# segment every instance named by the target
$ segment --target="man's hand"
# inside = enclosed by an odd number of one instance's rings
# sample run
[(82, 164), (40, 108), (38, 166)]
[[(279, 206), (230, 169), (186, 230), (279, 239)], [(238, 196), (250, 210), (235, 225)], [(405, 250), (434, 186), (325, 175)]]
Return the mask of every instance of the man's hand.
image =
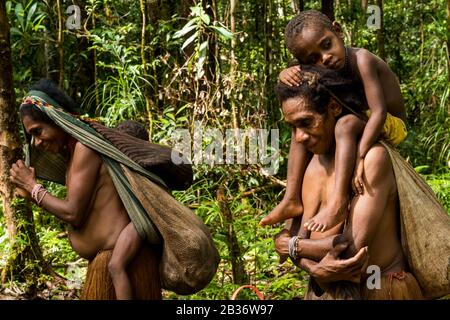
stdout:
[(288, 229), (284, 229), (274, 237), (275, 244), (275, 248), (280, 257), (280, 263), (282, 263), (288, 259), (289, 255), (289, 243), (290, 235)]
[(291, 86), (297, 86), (299, 85), (301, 80), (301, 76), (300, 74), (301, 70), (300, 66), (292, 66), (281, 71), (278, 78), (280, 82), (281, 82), (286, 85)]
[(342, 259), (338, 258), (339, 254), (348, 247), (348, 243), (339, 243), (318, 263), (311, 269), (311, 275), (320, 282), (326, 283), (344, 280), (359, 283), (361, 278), (361, 274), (367, 267), (369, 255), (368, 254), (368, 247), (362, 247), (356, 255), (348, 259)]
[(35, 174), (35, 169), (31, 167), (26, 167), (22, 160), (18, 160), (15, 164), (13, 164), (10, 170), (10, 180), (19, 187), (25, 190), (26, 192), (31, 193), (32, 189), (36, 183)]

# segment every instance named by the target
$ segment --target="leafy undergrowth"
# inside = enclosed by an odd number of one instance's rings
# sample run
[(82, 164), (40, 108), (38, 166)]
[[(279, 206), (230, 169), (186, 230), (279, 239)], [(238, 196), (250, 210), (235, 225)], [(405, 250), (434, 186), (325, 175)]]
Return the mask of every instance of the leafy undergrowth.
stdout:
[(432, 189), (441, 203), (450, 215), (450, 162), (448, 168), (443, 168), (440, 173), (428, 173), (429, 169), (429, 166), (419, 166), (415, 167), (416, 172), (420, 173), (427, 183)]
[[(266, 300), (284, 300), (304, 298), (308, 276), (293, 265), (289, 260), (280, 265), (273, 243), (273, 236), (280, 231), (281, 226), (269, 227), (260, 227), (257, 222), (279, 201), (281, 194), (273, 190), (262, 194), (255, 194), (253, 199), (245, 200), (231, 197), (229, 205), (234, 217), (233, 225), (241, 251), (241, 256), (248, 279), (248, 284), (252, 284), (260, 290)], [(64, 225), (51, 215), (35, 208), (36, 229), (44, 256), (58, 274), (65, 278), (64, 282), (44, 275), (38, 280), (42, 285), (36, 299), (78, 299), (87, 269), (87, 261), (79, 258), (70, 247)], [(239, 286), (233, 283), (230, 257), (225, 229), (226, 225), (213, 193), (207, 192), (212, 186), (200, 181), (193, 189), (176, 195), (180, 202), (195, 208), (195, 212), (205, 221), (212, 234), (222, 260), (215, 276), (207, 287), (193, 295), (182, 296), (163, 290), (163, 299), (195, 300), (204, 299), (208, 300), (229, 299)], [(416, 167), (417, 171), (421, 172), (448, 211), (450, 211), (450, 172), (446, 171), (441, 174), (424, 174), (425, 167)], [(0, 299), (27, 299), (25, 285), (17, 282), (5, 283), (0, 290)], [(9, 244), (4, 221), (0, 221), (0, 269), (5, 265), (9, 250)], [(236, 299), (259, 299), (253, 291), (244, 288)]]
[[(26, 299), (67, 300), (78, 299), (85, 276), (87, 268), (87, 260), (80, 258), (72, 249), (68, 240), (68, 236), (65, 225), (48, 213), (43, 211), (37, 207), (33, 207), (34, 217), (36, 227), (36, 231), (44, 258), (52, 267), (53, 271), (57, 273), (60, 277), (55, 277), (43, 274), (36, 281), (38, 287), (36, 295), (30, 297), (28, 294), (28, 284), (15, 281), (9, 281), (0, 286), (0, 300), (7, 299), (21, 300)], [(5, 221), (0, 221), (0, 271), (6, 264), (10, 250), (9, 240), (7, 235)], [(53, 192), (57, 194), (63, 192), (63, 189), (54, 189)]]

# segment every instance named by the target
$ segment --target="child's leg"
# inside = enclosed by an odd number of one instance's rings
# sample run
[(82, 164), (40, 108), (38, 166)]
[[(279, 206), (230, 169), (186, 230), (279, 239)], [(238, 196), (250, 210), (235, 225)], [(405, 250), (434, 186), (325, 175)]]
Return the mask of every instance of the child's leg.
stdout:
[(117, 300), (133, 299), (133, 295), (131, 283), (127, 273), (126, 274), (126, 269), (139, 250), (142, 241), (132, 222), (130, 222), (121, 232), (117, 240), (108, 266), (114, 286)]
[(323, 232), (333, 227), (346, 219), (347, 213), (346, 207), (348, 203), (350, 182), (353, 175), (356, 160), (357, 144), (357, 140), (364, 128), (365, 122), (354, 115), (347, 115), (338, 120), (335, 129), (336, 148), (335, 163), (335, 187), (333, 195), (327, 205), (315, 215), (312, 219), (305, 223), (305, 227), (309, 230)]
[(266, 217), (261, 220), (260, 225), (271, 225), (287, 219), (299, 216), (303, 213), (303, 207), (301, 199), (301, 190), (303, 178), (308, 164), (312, 156), (310, 152), (301, 144), (295, 141), (294, 129), (292, 133), (290, 149), (288, 157), (287, 185), (285, 194), (283, 199)]

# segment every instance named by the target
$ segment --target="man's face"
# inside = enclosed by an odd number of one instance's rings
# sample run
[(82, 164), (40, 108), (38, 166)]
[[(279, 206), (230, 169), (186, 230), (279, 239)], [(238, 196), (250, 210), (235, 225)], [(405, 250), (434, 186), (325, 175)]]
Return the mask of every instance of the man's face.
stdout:
[(301, 33), (296, 36), (293, 55), (303, 64), (313, 64), (324, 68), (337, 70), (343, 68), (345, 64), (345, 48), (344, 43), (340, 35), (339, 36), (340, 28), (335, 32), (323, 26), (310, 25), (304, 28)]
[(324, 115), (320, 114), (313, 109), (308, 99), (304, 97), (300, 96), (286, 100), (282, 105), (283, 114), (286, 122), (292, 126), (294, 130), (294, 137), (297, 142), (303, 144), (307, 150), (315, 154), (323, 154), (329, 152), (334, 140), (334, 136), (335, 118), (331, 109), (329, 107)]
[(35, 146), (40, 149), (48, 152), (55, 153), (61, 152), (65, 145), (67, 136), (65, 132), (59, 128), (53, 125), (49, 124), (45, 122), (35, 120), (28, 116), (24, 116), (22, 119), (23, 124), (26, 132), (33, 136)]

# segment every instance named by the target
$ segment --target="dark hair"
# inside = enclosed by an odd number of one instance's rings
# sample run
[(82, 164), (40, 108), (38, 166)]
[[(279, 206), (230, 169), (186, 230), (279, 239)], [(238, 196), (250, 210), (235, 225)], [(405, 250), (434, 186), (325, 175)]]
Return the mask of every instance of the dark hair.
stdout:
[[(30, 90), (37, 90), (46, 93), (49, 97), (55, 101), (61, 106), (63, 110), (73, 114), (77, 114), (77, 104), (63, 91), (50, 79), (43, 78), (38, 81), (30, 87)], [(43, 112), (31, 104), (23, 104), (20, 108), (20, 113), (21, 117), (28, 116), (34, 120), (41, 121), (47, 123), (54, 124), (52, 120)]]
[(324, 14), (318, 11), (314, 10), (309, 10), (307, 11), (303, 11), (298, 14), (292, 18), (285, 28), (285, 41), (286, 45), (291, 53), (295, 53), (294, 52), (295, 43), (294, 42), (297, 35), (300, 34), (305, 27), (312, 26), (324, 27), (332, 30), (332, 21)]
[(326, 111), (331, 97), (328, 92), (319, 89), (324, 87), (314, 88), (310, 87), (306, 82), (301, 84), (297, 86), (288, 86), (283, 83), (279, 82), (275, 87), (275, 91), (281, 104), (287, 100), (298, 97), (304, 97), (311, 103), (314, 110), (315, 111), (323, 115)]
[(312, 104), (315, 111), (321, 114), (325, 113), (332, 97), (343, 106), (343, 114), (347, 114), (351, 112), (348, 107), (359, 113), (366, 108), (365, 103), (365, 98), (360, 91), (355, 90), (353, 81), (344, 75), (342, 71), (338, 70), (333, 70), (321, 68), (313, 65), (301, 65), (301, 82), (299, 86), (290, 86), (280, 83), (276, 85), (275, 90), (281, 104), (288, 99), (300, 96), (306, 97)]
[(148, 132), (142, 124), (136, 121), (132, 120), (126, 120), (119, 123), (116, 127), (116, 129), (121, 132), (125, 133), (137, 138), (147, 141), (149, 140), (149, 136)]

